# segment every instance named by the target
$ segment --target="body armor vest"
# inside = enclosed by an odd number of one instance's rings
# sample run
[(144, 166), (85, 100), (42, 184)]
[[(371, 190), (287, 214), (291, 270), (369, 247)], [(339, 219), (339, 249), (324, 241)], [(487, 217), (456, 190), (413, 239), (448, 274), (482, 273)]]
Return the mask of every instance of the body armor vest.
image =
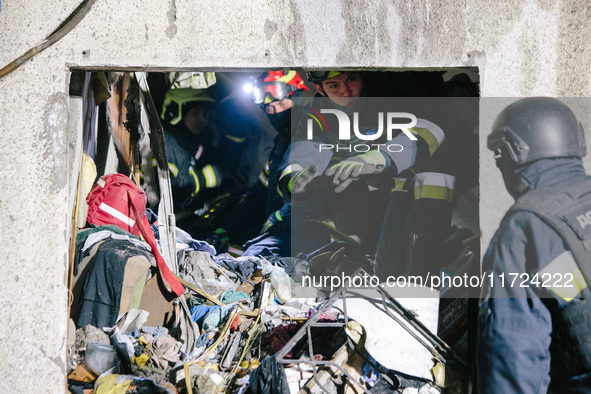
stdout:
[[(534, 213), (560, 236), (573, 257), (587, 284), (591, 284), (591, 176), (584, 179), (566, 182), (557, 187), (540, 189), (529, 192), (519, 198), (509, 211), (508, 215), (514, 212), (523, 211)], [(551, 369), (550, 373), (553, 383), (591, 370), (591, 299), (578, 299), (570, 302), (552, 315), (553, 329), (550, 349), (551, 357)]]

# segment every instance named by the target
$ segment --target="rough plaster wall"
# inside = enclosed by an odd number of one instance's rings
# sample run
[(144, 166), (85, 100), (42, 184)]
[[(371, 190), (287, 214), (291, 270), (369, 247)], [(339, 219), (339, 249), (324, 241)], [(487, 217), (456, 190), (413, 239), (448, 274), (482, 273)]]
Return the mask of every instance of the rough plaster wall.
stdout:
[[(0, 392), (64, 392), (65, 379), (65, 341), (67, 306), (68, 194), (74, 185), (68, 181), (67, 150), (70, 141), (66, 137), (69, 66), (120, 68), (256, 68), (292, 65), (307, 67), (351, 67), (430, 68), (478, 65), (483, 97), (544, 95), (589, 96), (591, 79), (591, 5), (585, 0), (540, 0), (493, 2), (487, 0), (401, 1), (373, 1), (331, 0), (320, 3), (311, 0), (243, 1), (228, 0), (214, 1), (175, 0), (132, 2), (98, 0), (89, 14), (70, 35), (0, 81), (0, 244), (4, 246), (3, 279), (0, 285), (0, 331), (4, 335), (0, 345)], [(0, 15), (0, 67), (47, 37), (79, 3), (73, 0), (48, 1), (3, 0)], [(501, 179), (492, 165), (491, 155), (482, 148), (481, 171), (482, 199), (481, 210), (488, 213), (481, 221), (486, 241), (510, 202), (501, 192)], [(483, 143), (490, 126), (483, 118), (481, 135)]]
[[(486, 58), (479, 61), (485, 65), (480, 70), (483, 97), (523, 97), (532, 96), (589, 97), (590, 92), (591, 54), (591, 44), (588, 39), (591, 35), (591, 3), (580, 1), (529, 0), (525, 2), (473, 3), (468, 6), (477, 6), (481, 11), (481, 17), (473, 20), (468, 24), (469, 42), (485, 54)], [(503, 189), (502, 179), (486, 146), (486, 139), (496, 115), (503, 107), (497, 108), (499, 103), (509, 104), (510, 100), (486, 100), (481, 103), (482, 116), (480, 124), (480, 173), (481, 213), (481, 223), (483, 246), (487, 245), (502, 216), (512, 201), (508, 194), (497, 192)], [(587, 140), (591, 142), (591, 124), (587, 124)], [(589, 156), (585, 160), (587, 168), (591, 168)]]
[[(16, 72), (0, 81), (0, 101), (2, 124), (0, 136), (0, 243), (4, 246), (0, 292), (0, 315), (3, 340), (1, 344), (0, 392), (25, 392), (32, 389), (32, 382), (47, 382), (48, 391), (58, 392), (63, 391), (66, 343), (63, 334), (66, 329), (67, 302), (66, 276), (67, 256), (66, 195), (68, 188), (66, 181), (67, 115), (66, 73), (64, 68), (57, 67), (58, 72), (49, 68), (34, 66), (35, 74), (26, 78), (38, 78), (44, 85), (27, 84)], [(46, 54), (36, 60), (41, 64), (50, 62)], [(30, 363), (37, 365), (34, 369), (42, 371), (37, 380)]]

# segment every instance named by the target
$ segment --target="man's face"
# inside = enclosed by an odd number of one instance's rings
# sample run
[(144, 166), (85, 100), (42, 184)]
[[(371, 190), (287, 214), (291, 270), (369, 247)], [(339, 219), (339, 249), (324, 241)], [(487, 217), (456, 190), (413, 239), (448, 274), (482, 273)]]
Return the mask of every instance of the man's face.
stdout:
[(295, 105), (294, 104), (293, 100), (289, 99), (284, 99), (282, 100), (274, 101), (270, 103), (265, 105), (265, 109), (266, 113), (271, 115), (273, 114), (277, 114), (285, 111), (293, 107)]
[(360, 72), (346, 72), (321, 82), (321, 84), (315, 84), (315, 87), (319, 93), (328, 97), (336, 104), (340, 106), (350, 108), (355, 106), (360, 96), (363, 85), (363, 83)]
[(208, 111), (206, 107), (201, 105), (196, 105), (190, 110), (184, 114), (183, 119), (186, 127), (195, 135), (199, 135), (207, 125), (208, 121)]

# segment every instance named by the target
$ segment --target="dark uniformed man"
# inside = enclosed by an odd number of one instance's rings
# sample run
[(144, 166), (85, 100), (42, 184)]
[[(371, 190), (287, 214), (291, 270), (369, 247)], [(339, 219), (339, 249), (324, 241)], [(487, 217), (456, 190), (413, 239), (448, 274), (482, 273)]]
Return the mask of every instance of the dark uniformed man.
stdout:
[(210, 219), (197, 215), (195, 211), (215, 205), (220, 197), (225, 195), (226, 202), (238, 197), (244, 188), (244, 182), (237, 174), (242, 173), (246, 164), (241, 159), (245, 150), (246, 139), (220, 129), (216, 123), (210, 120), (216, 105), (208, 89), (172, 88), (165, 93), (161, 117), (163, 121), (164, 134), (177, 226), (188, 232), (196, 239), (203, 239), (210, 230)]
[(488, 140), (488, 148), (493, 151), (507, 190), (517, 201), (506, 214), (491, 242), (483, 262), (486, 277), (492, 280), (484, 287), (480, 307), (477, 352), (478, 393), (582, 393), (591, 391), (591, 304), (588, 298), (591, 267), (591, 223), (587, 220), (591, 207), (591, 178), (585, 174), (581, 158), (586, 154), (583, 130), (570, 108), (561, 101), (550, 98), (527, 98), (509, 105), (498, 115)]
[(284, 203), (282, 197), (279, 193), (275, 173), (289, 145), (291, 137), (291, 119), (300, 117), (304, 111), (299, 99), (301, 93), (308, 90), (299, 74), (294, 70), (265, 72), (256, 79), (253, 89), (253, 102), (261, 106), (277, 133), (265, 167), (259, 176), (257, 183), (249, 189), (245, 197), (225, 220), (210, 238), (218, 253), (227, 252), (230, 243), (240, 245), (251, 239), (249, 249), (245, 250), (246, 255), (275, 255), (288, 256), (290, 252), (290, 234), (289, 227), (291, 212), (290, 203)]

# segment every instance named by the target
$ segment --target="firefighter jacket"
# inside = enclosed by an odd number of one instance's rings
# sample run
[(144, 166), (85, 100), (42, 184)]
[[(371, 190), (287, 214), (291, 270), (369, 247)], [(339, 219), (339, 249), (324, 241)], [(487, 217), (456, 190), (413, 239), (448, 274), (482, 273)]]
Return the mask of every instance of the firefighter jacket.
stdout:
[(193, 211), (203, 206), (206, 189), (212, 189), (221, 186), (221, 173), (216, 158), (215, 152), (218, 148), (208, 142), (209, 138), (198, 139), (181, 123), (175, 126), (167, 126), (164, 133), (170, 178), (175, 211), (182, 210), (188, 210)]
[(232, 243), (241, 244), (259, 235), (265, 221), (271, 217), (289, 227), (291, 212), (291, 207), (285, 205), (279, 191), (276, 174), (291, 141), (291, 135), (292, 123), (297, 123), (303, 112), (303, 107), (296, 104), (289, 110), (273, 115), (269, 115), (269, 119), (274, 129), (278, 132), (264, 168), (259, 175), (257, 181), (247, 192), (245, 197), (226, 219), (220, 225), (226, 232)]

